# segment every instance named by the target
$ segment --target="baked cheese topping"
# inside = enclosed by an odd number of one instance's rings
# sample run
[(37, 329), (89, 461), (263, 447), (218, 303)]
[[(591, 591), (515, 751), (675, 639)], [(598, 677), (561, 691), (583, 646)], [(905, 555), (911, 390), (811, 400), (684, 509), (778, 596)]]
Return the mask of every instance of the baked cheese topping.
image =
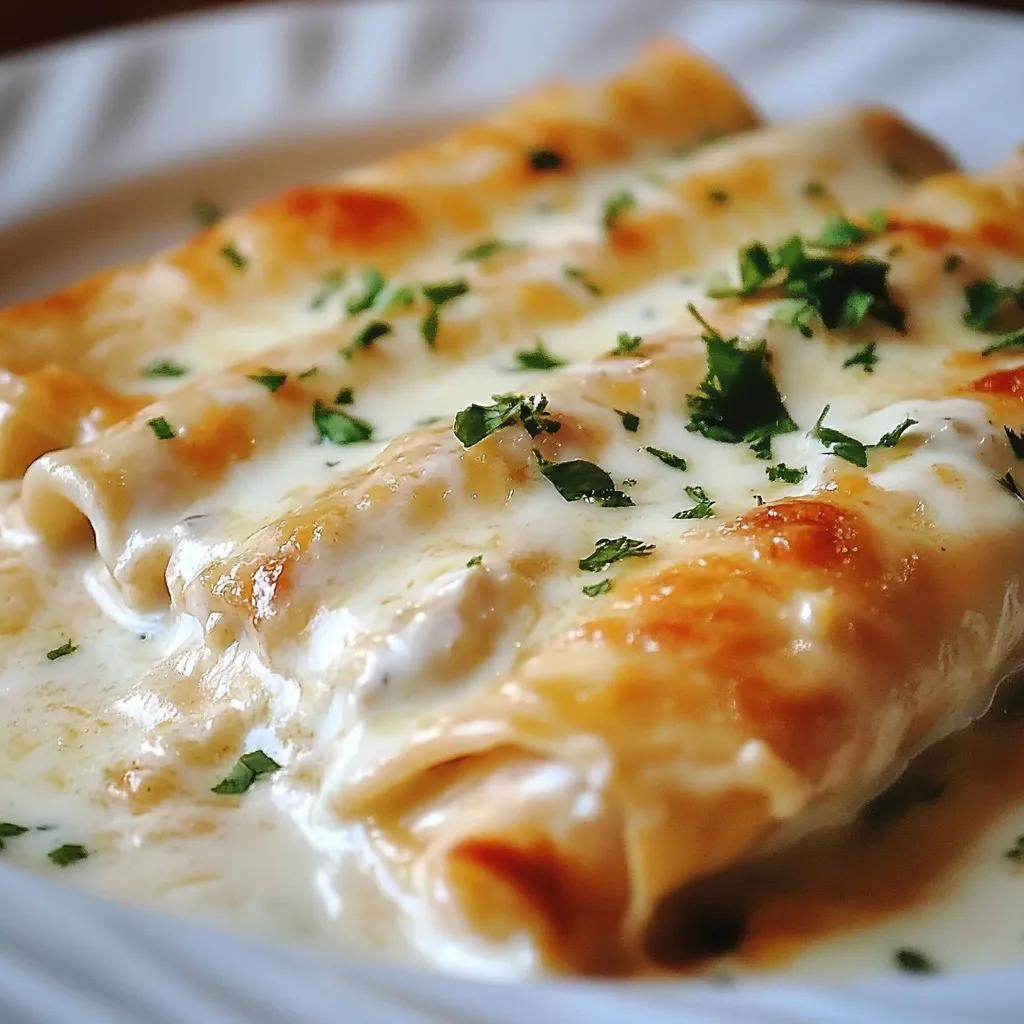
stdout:
[(1024, 257), (1024, 173), (1018, 161), (976, 181), (891, 113), (854, 109), (803, 123), (763, 127), (734, 85), (694, 58), (662, 44), (625, 75), (595, 89), (553, 88), (443, 142), (218, 221), (182, 248), (0, 313), (0, 470), (7, 478), (0, 575), (5, 687), (4, 855), (102, 892), (264, 933), (478, 973), (642, 972), (727, 951), (696, 941), (690, 904), (732, 871), (795, 860), (826, 830), (856, 819), (915, 755), (983, 714), (1024, 636), (1022, 329)]

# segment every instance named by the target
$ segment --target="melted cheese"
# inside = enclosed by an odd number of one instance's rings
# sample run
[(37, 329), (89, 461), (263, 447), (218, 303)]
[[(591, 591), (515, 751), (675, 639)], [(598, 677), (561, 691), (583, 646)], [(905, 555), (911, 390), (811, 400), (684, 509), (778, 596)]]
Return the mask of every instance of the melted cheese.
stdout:
[[(240, 214), (174, 252), (0, 314), (0, 464), (11, 478), (0, 559), (0, 645), (5, 665), (2, 798), (7, 819), (46, 829), (10, 839), (5, 856), (42, 871), (48, 847), (82, 841), (92, 854), (64, 874), (93, 890), (281, 937), (485, 974), (651, 969), (648, 931), (666, 904), (727, 870), (801, 850), (827, 827), (851, 820), (918, 752), (982, 714), (1024, 635), (1020, 502), (997, 483), (1018, 464), (1003, 427), (1024, 425), (1013, 388), (975, 383), (1012, 356), (975, 357), (980, 338), (961, 322), (964, 285), (981, 277), (1019, 279), (1023, 253), (985, 225), (1024, 222), (1024, 184), (1014, 166), (978, 183), (947, 173), (947, 158), (891, 114), (862, 110), (735, 135), (756, 120), (732, 85), (689, 57), (661, 48), (629, 74), (597, 90), (555, 91), (450, 140)], [(905, 336), (868, 323), (805, 337), (780, 316), (777, 293), (712, 303), (706, 296), (746, 243), (815, 235), (836, 211), (888, 207), (894, 223), (862, 253), (892, 263), (890, 289), (909, 317)], [(687, 403), (708, 367), (691, 302), (724, 333), (766, 341), (772, 371), (797, 430), (774, 437), (772, 461), (693, 430)], [(451, 433), (456, 412), (507, 392), (545, 395), (560, 430), (532, 437), (513, 424), (466, 450)], [(633, 503), (568, 502), (539, 471), (535, 449), (551, 462), (596, 462)], [(355, 401), (338, 409), (373, 425), (371, 441), (337, 446), (319, 438), (312, 411), (346, 387)], [(870, 445), (908, 419), (915, 421), (893, 448), (872, 448), (864, 470), (835, 457), (810, 429), (828, 404), (828, 425)], [(260, 749), (284, 766), (237, 799), (210, 792), (242, 753)], [(589, 574), (578, 566), (603, 538), (631, 537), (655, 549)], [(346, 315), (376, 265), (413, 299)], [(424, 344), (425, 284), (465, 279), (468, 292), (439, 306), (436, 344)], [(524, 372), (515, 357), (540, 338), (565, 367)], [(556, 147), (565, 164), (549, 176), (530, 171), (525, 152)], [(186, 365), (186, 377), (140, 377), (154, 358)], [(878, 341), (873, 372), (844, 364), (866, 340)], [(508, 245), (484, 261), (462, 255), (491, 237)], [(795, 484), (768, 478), (775, 462), (807, 470)], [(609, 226), (608, 199), (625, 190), (634, 202)], [(636, 352), (610, 356), (620, 331), (643, 338)], [(710, 518), (685, 517), (694, 504), (698, 487), (714, 502)], [(359, 333), (377, 319), (390, 330), (362, 348)], [(251, 378), (269, 369), (288, 375), (274, 391)], [(659, 461), (651, 447), (686, 460), (685, 472)], [(246, 258), (241, 270), (222, 257), (228, 243)], [(942, 270), (948, 251), (962, 257), (955, 274)]]

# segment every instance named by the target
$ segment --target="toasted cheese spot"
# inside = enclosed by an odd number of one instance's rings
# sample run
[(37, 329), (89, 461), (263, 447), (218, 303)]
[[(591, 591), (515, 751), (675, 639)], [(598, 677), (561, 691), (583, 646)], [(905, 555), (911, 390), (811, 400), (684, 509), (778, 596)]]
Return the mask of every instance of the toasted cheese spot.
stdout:
[(939, 249), (948, 245), (953, 238), (953, 234), (950, 229), (942, 225), (923, 220), (904, 220), (894, 216), (887, 221), (887, 229), (890, 234), (905, 232), (918, 242), (922, 246), (929, 249)]
[(326, 237), (335, 247), (362, 250), (408, 244), (416, 239), (421, 229), (420, 217), (400, 196), (346, 188), (308, 187), (293, 190), (281, 199), (281, 208), (287, 216), (302, 221), (304, 229)]
[(255, 451), (255, 442), (249, 423), (249, 408), (237, 406), (211, 407), (199, 424), (190, 425), (179, 437), (175, 438), (171, 451), (205, 476), (215, 476), (223, 473), (230, 463), (249, 458)]

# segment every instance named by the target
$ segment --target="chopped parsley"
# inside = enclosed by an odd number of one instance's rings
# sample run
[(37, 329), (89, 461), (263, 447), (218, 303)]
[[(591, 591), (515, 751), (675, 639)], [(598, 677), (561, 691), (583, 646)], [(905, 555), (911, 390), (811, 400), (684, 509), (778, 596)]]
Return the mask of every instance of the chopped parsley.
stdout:
[(1024, 834), (1017, 837), (1013, 846), (1006, 850), (1004, 856), (1010, 861), (1017, 864), (1024, 864)]
[(720, 190), (712, 190), (709, 194), (710, 200), (715, 203), (721, 205), (727, 204), (729, 200), (729, 195), (726, 191)]
[(54, 661), (69, 655), (76, 651), (80, 648), (69, 640), (62, 645), (47, 652), (46, 656), (49, 661)]
[(655, 549), (655, 544), (648, 544), (623, 536), (615, 538), (603, 538), (598, 540), (593, 552), (578, 562), (579, 568), (584, 571), (595, 572), (603, 571), (612, 564), (624, 559), (634, 557), (649, 557)]
[(713, 509), (715, 502), (711, 500), (703, 489), (697, 486), (687, 486), (685, 490), (688, 497), (696, 503), (692, 508), (675, 514), (672, 518), (682, 520), (693, 520), (710, 518), (715, 515)]
[(1024, 328), (1010, 332), (997, 336), (993, 342), (980, 351), (982, 356), (987, 356), (999, 351), (1024, 347)]
[(943, 263), (943, 272), (947, 274), (951, 274), (958, 270), (962, 264), (962, 258), (956, 254), (948, 254)]
[(420, 331), (421, 335), (428, 347), (432, 348), (435, 347), (437, 335), (439, 328), (439, 313), (438, 309), (435, 305), (425, 316), (421, 322)]
[(462, 252), (458, 259), (463, 262), (479, 262), (484, 261), (497, 254), (520, 246), (511, 244), (495, 238), (486, 240)]
[(1018, 433), (1007, 426), (1004, 426), (1004, 431), (1015, 457), (1019, 459), (1024, 459), (1024, 434)]
[(556, 356), (547, 349), (542, 340), (538, 338), (533, 349), (516, 351), (515, 356), (518, 367), (524, 370), (550, 370), (567, 365), (567, 361)]
[(869, 448), (894, 448), (907, 430), (918, 422), (910, 418), (906, 419), (896, 427), (882, 435), (878, 442), (868, 445), (836, 429), (824, 426), (823, 421), (831, 406), (826, 405), (809, 435), (822, 442), (830, 453), (861, 468), (866, 468)]
[(453, 428), (455, 435), (465, 448), (470, 448), (495, 432), (518, 421), (533, 438), (542, 433), (555, 433), (562, 426), (547, 413), (548, 399), (543, 395), (528, 396), (511, 394), (492, 395), (495, 404), (488, 407), (473, 403), (456, 415)]
[(748, 443), (757, 458), (770, 459), (772, 437), (797, 430), (797, 426), (788, 413), (771, 370), (767, 342), (763, 340), (748, 348), (742, 348), (737, 337), (725, 339), (705, 320), (691, 303), (687, 308), (705, 329), (702, 336), (707, 349), (708, 369), (696, 393), (686, 396), (691, 415), (687, 429), (714, 440), (735, 444)]
[(272, 393), (279, 389), (287, 379), (287, 374), (284, 372), (277, 371), (266, 368), (262, 374), (252, 374), (246, 375), (247, 379), (264, 387)]
[(458, 279), (453, 281), (424, 285), (422, 287), (423, 294), (434, 306), (440, 306), (465, 294), (469, 291), (469, 283), (464, 279)]
[(998, 483), (1010, 494), (1024, 502), (1024, 496), (1021, 492), (1011, 472), (1008, 471), (1003, 477), (999, 478)]
[(586, 272), (580, 268), (573, 266), (565, 266), (564, 273), (567, 278), (578, 283), (592, 296), (600, 296), (602, 293), (600, 287), (593, 283), (590, 279)]
[(193, 204), (192, 213), (195, 220), (201, 227), (208, 227), (214, 224), (223, 217), (223, 212), (221, 208), (217, 203), (205, 198), (199, 198)]
[(466, 566), (468, 568), (477, 567), (482, 566), (483, 560), (483, 556), (479, 554), (472, 557), (467, 561)]
[(615, 409), (613, 410), (620, 418), (625, 431), (635, 433), (638, 429), (640, 424), (640, 420), (638, 416), (632, 412)]
[(0, 822), (0, 852), (5, 848), (5, 840), (11, 838), (17, 837), (24, 834), (30, 830), (26, 827), (10, 822)]
[(837, 214), (827, 223), (819, 237), (808, 243), (816, 248), (836, 249), (849, 247), (863, 241), (869, 237), (871, 232), (859, 227), (850, 221), (842, 214)]
[(1024, 284), (1016, 289), (1002, 285), (992, 279), (981, 279), (971, 283), (964, 289), (965, 307), (962, 321), (968, 326), (979, 331), (986, 331), (990, 330), (1004, 303), (1010, 299), (1015, 299), (1020, 308), (1024, 311)]
[(798, 484), (806, 477), (808, 471), (806, 467), (790, 467), (783, 463), (780, 463), (766, 467), (766, 474), (770, 482), (776, 482), (781, 481), (788, 484)]
[(170, 359), (156, 360), (149, 363), (143, 371), (146, 376), (153, 377), (178, 377), (186, 375), (189, 371), (187, 367)]
[(175, 437), (175, 431), (164, 417), (158, 417), (147, 420), (148, 425), (158, 440), (168, 440)]
[(937, 964), (928, 956), (919, 950), (904, 947), (895, 951), (893, 958), (896, 967), (902, 971), (915, 974), (934, 974), (938, 972)]
[(611, 353), (614, 356), (628, 355), (636, 352), (640, 347), (642, 343), (642, 337), (639, 335), (631, 335), (626, 332), (620, 332), (617, 336), (616, 346)]
[(225, 259), (237, 270), (244, 270), (248, 265), (248, 259), (237, 247), (234, 243), (225, 243), (219, 250), (221, 256)]
[(803, 195), (809, 198), (819, 198), (825, 195), (827, 190), (825, 186), (820, 181), (814, 180), (809, 180), (803, 185), (802, 189)]
[(412, 305), (415, 301), (415, 291), (410, 285), (391, 285), (382, 290), (375, 302), (375, 308), (385, 312), (396, 312)]
[(627, 190), (619, 190), (612, 194), (605, 202), (602, 215), (602, 222), (605, 228), (609, 230), (613, 228), (622, 215), (636, 206), (636, 199), (633, 193)]
[(613, 586), (613, 578), (606, 578), (596, 583), (587, 585), (582, 588), (583, 594), (589, 597), (596, 597), (609, 592)]
[(304, 380), (316, 375), (319, 371), (319, 366), (314, 365), (301, 372), (297, 375), (297, 379)]
[(89, 851), (85, 846), (78, 844), (64, 844), (52, 850), (47, 855), (48, 859), (56, 866), (65, 867), (85, 859), (89, 856)]
[(362, 291), (348, 299), (346, 303), (346, 310), (350, 316), (371, 309), (385, 286), (385, 280), (380, 271), (372, 267), (368, 267), (362, 273)]
[(687, 471), (687, 462), (683, 457), (675, 455), (667, 451), (651, 446), (647, 446), (644, 450), (648, 453), (668, 466), (675, 469), (683, 471)]
[(337, 445), (344, 445), (363, 442), (373, 439), (373, 429), (370, 424), (341, 410), (327, 405), (318, 399), (313, 404), (312, 417), (320, 438)]
[(325, 274), (321, 290), (316, 294), (310, 302), (310, 309), (315, 311), (324, 307), (331, 297), (341, 289), (345, 281), (345, 274), (339, 270), (334, 270)]
[(565, 162), (564, 157), (554, 149), (543, 147), (530, 149), (527, 154), (527, 159), (532, 170), (541, 172), (561, 169)]
[(638, 480), (634, 478), (624, 478), (622, 482), (622, 487), (628, 487), (637, 486)]
[(842, 363), (842, 368), (848, 368), (856, 366), (862, 366), (865, 373), (873, 373), (878, 360), (876, 354), (877, 342), (868, 342)]
[[(868, 316), (900, 332), (905, 331), (905, 311), (889, 296), (887, 281), (890, 264), (873, 258), (840, 259), (832, 255), (812, 255), (807, 250), (807, 243), (795, 236), (772, 250), (759, 241), (745, 247), (739, 253), (740, 286), (716, 286), (708, 291), (710, 298), (748, 297), (765, 288), (780, 287), (784, 297), (775, 314), (808, 337), (813, 335), (812, 323), (818, 319), (829, 329), (859, 326)], [(830, 223), (814, 245), (833, 243), (838, 247), (843, 239), (863, 230), (842, 218)]]
[(225, 778), (210, 790), (220, 795), (236, 795), (244, 793), (257, 781), (280, 770), (282, 766), (260, 749), (242, 755)]
[(381, 320), (372, 320), (363, 326), (351, 339), (348, 345), (339, 351), (345, 359), (350, 359), (358, 351), (372, 346), (378, 339), (392, 333), (392, 327), (388, 322)]
[(354, 403), (354, 392), (352, 387), (343, 387), (335, 394), (334, 401), (334, 405), (349, 405)]
[(563, 499), (569, 502), (580, 500), (593, 501), (605, 507), (623, 507), (635, 505), (630, 497), (616, 488), (610, 475), (596, 464), (578, 458), (564, 462), (550, 462), (534, 448), (534, 455), (543, 476), (552, 483)]

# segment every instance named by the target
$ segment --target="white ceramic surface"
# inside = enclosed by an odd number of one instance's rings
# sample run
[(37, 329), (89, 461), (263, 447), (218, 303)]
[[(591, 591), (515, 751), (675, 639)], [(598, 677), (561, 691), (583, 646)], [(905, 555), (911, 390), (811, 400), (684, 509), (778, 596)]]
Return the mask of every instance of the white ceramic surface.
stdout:
[[(729, 67), (772, 117), (796, 116), (852, 100), (893, 104), (940, 137), (971, 167), (994, 163), (1024, 136), (1024, 19), (905, 4), (804, 0), (369, 0), (365, 2), (259, 7), (155, 24), (0, 61), (0, 304), (39, 292), (107, 263), (143, 254), (186, 233), (192, 199), (208, 195), (229, 206), (440, 131), (448, 123), (554, 75), (598, 76), (624, 64), (648, 36), (663, 30), (683, 37)], [(84, 1022), (334, 1022), (378, 1024), (569, 1022), (601, 1024), (898, 1024), (1007, 1024), (1024, 1020), (1024, 968), (921, 980), (895, 977), (843, 986), (567, 983), (504, 988), (344, 963), (298, 950), (279, 949), (95, 899), (0, 866), (0, 1024)]]

